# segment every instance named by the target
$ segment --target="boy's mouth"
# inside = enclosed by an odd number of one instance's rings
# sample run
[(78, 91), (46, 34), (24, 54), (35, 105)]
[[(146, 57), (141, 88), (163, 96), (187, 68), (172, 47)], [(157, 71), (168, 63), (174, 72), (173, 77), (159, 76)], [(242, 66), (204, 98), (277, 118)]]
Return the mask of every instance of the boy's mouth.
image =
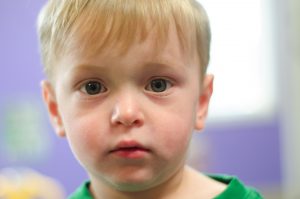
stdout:
[(135, 159), (143, 158), (144, 157), (149, 153), (150, 153), (150, 149), (148, 149), (142, 145), (135, 141), (122, 141), (116, 145), (116, 147), (109, 151), (109, 154), (112, 154), (122, 158)]

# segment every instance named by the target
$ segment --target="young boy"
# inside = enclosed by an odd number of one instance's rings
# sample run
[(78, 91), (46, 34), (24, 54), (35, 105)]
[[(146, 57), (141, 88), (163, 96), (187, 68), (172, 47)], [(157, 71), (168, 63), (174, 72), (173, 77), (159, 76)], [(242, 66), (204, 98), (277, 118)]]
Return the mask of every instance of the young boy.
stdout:
[(75, 156), (87, 172), (91, 180), (82, 185), (70, 198), (121, 199), (146, 199), (219, 198), (261, 198), (257, 192), (244, 186), (236, 178), (221, 176), (207, 176), (185, 166), (186, 155), (193, 130), (203, 130), (213, 86), (213, 76), (205, 74), (209, 59), (210, 35), (209, 24), (205, 11), (195, 0), (49, 0), (39, 16), (39, 32), (42, 58), (48, 80), (42, 82), (43, 97), (56, 133), (62, 137), (66, 137)]

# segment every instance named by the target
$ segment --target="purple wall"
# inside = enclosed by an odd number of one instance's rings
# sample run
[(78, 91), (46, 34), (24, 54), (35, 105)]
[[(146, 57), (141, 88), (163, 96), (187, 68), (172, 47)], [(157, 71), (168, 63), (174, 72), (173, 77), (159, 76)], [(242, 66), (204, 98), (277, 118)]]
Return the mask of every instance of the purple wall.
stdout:
[(42, 68), (39, 57), (36, 30), (36, 18), (40, 9), (47, 0), (4, 0), (0, 2), (0, 66), (1, 70), (0, 75), (0, 169), (7, 167), (30, 167), (44, 174), (58, 179), (65, 187), (68, 193), (81, 183), (82, 179), (86, 179), (86, 176), (71, 154), (65, 140), (57, 138), (52, 131), (47, 121), (43, 125), (45, 127), (41, 133), (47, 139), (44, 144), (47, 146), (44, 156), (33, 160), (19, 159), (12, 159), (7, 157), (7, 152), (3, 149), (5, 129), (7, 129), (7, 125), (4, 120), (8, 111), (8, 107), (13, 107), (23, 102), (33, 105), (39, 106), (35, 111), (41, 111), (44, 117), (43, 119), (48, 120), (45, 109), (42, 106), (39, 83), (43, 78)]
[(214, 172), (231, 174), (236, 175), (247, 183), (257, 186), (268, 186), (280, 184), (281, 178), (279, 135), (279, 120), (275, 117), (272, 119), (267, 121), (256, 123), (233, 123), (223, 126), (219, 125), (215, 127), (209, 125), (206, 131), (213, 147), (212, 151), (213, 155), (212, 162), (212, 166), (211, 170)]
[[(33, 168), (60, 181), (69, 193), (75, 189), (86, 177), (84, 172), (73, 157), (69, 149), (65, 140), (56, 137), (48, 123), (42, 124), (43, 128), (41, 134), (44, 138), (45, 152), (43, 157), (34, 160), (12, 159), (6, 156), (7, 154), (1, 145), (4, 146), (5, 134), (8, 125), (5, 120), (9, 107), (13, 107), (22, 101), (28, 102), (38, 106), (37, 111), (41, 111), (42, 115), (41, 123), (47, 119), (46, 111), (41, 106), (41, 102), (39, 82), (43, 77), (38, 50), (35, 22), (38, 11), (46, 0), (4, 0), (0, 2), (0, 64), (1, 68), (0, 81), (0, 168), (11, 167), (24, 166)], [(263, 121), (254, 123), (236, 124), (230, 124), (214, 126), (210, 124), (204, 134), (212, 146), (211, 155), (211, 162), (209, 172), (227, 173), (237, 175), (247, 183), (256, 186), (272, 184), (279, 184), (281, 181), (280, 166), (279, 131), (279, 122), (275, 116), (268, 121)]]

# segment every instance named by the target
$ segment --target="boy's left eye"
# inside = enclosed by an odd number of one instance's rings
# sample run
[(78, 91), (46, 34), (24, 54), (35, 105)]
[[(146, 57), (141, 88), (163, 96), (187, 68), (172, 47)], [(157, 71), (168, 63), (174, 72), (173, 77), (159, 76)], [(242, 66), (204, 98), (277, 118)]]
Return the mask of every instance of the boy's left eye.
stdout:
[(163, 92), (169, 88), (171, 87), (171, 85), (170, 81), (169, 81), (165, 79), (160, 78), (158, 79), (151, 80), (151, 82), (147, 85), (145, 89), (153, 92)]
[(102, 83), (95, 81), (90, 81), (81, 86), (80, 90), (85, 93), (89, 95), (96, 95), (100, 93), (102, 93), (106, 91), (107, 91), (107, 90)]

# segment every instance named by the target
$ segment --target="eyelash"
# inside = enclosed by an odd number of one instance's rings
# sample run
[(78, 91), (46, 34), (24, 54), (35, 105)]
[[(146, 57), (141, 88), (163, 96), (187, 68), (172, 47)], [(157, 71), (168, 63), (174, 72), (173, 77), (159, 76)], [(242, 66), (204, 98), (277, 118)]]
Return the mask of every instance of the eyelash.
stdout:
[[(168, 89), (172, 87), (172, 82), (169, 80), (165, 78), (158, 77), (156, 78), (151, 79), (147, 85), (146, 84), (145, 90), (155, 93), (165, 93)], [(157, 90), (155, 91), (152, 86), (164, 86), (165, 88), (161, 90)]]
[[(105, 93), (107, 90), (107, 88), (102, 84), (104, 83), (97, 81), (99, 80), (92, 80), (88, 81), (84, 82), (86, 83), (81, 84), (80, 89), (80, 91), (88, 95), (97, 95), (101, 93)], [(90, 89), (96, 89), (96, 91), (87, 91), (89, 85), (90, 87)]]

